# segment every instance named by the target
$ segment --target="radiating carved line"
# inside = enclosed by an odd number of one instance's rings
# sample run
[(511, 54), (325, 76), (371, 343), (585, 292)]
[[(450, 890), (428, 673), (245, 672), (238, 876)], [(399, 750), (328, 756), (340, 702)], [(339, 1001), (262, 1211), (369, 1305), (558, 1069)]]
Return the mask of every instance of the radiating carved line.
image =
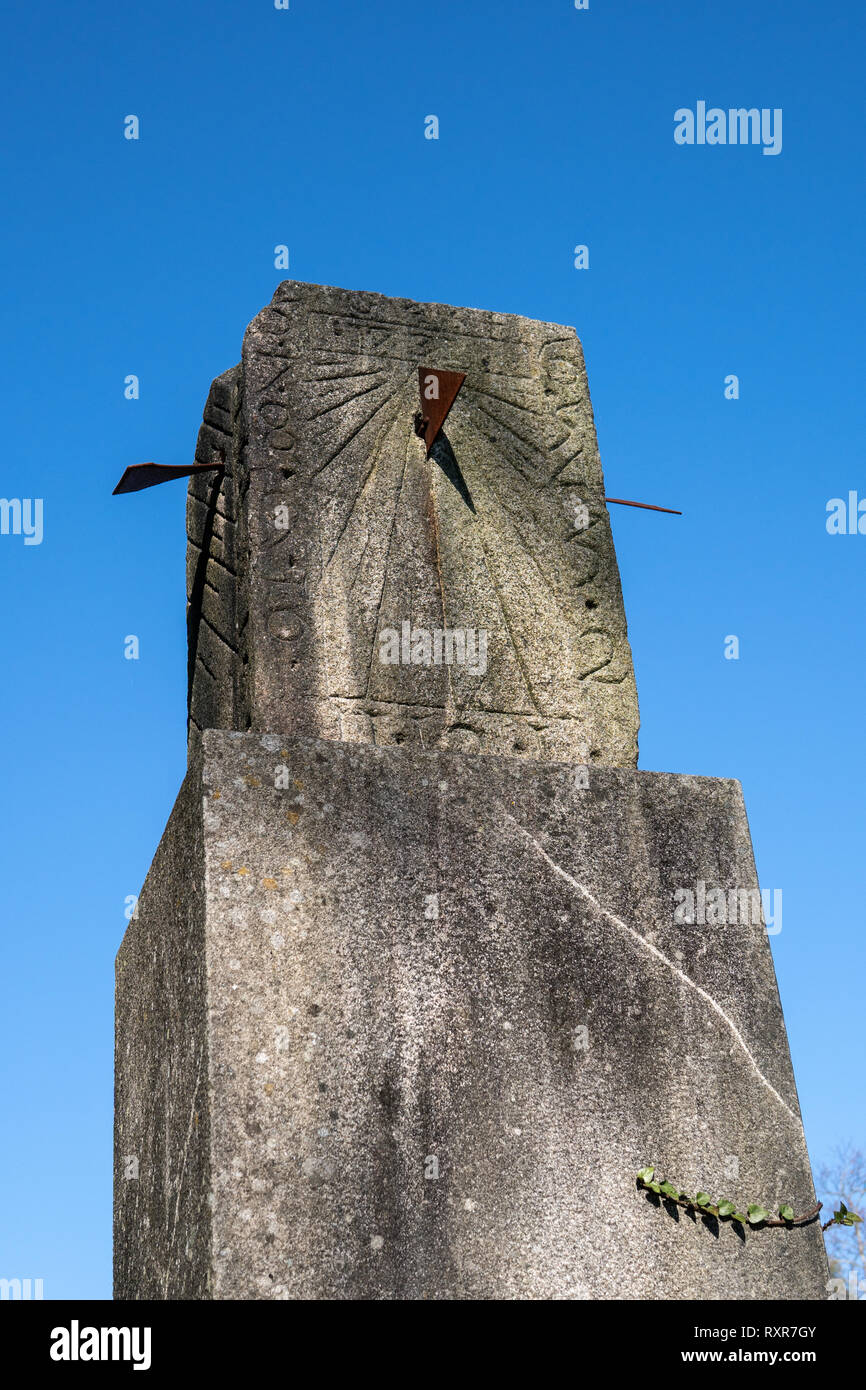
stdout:
[[(581, 455), (584, 451), (584, 446), (582, 445), (565, 459), (553, 472), (548, 479), (548, 484), (553, 483), (569, 465), (573, 460)], [(554, 449), (559, 448), (569, 436), (566, 435)]]
[(490, 390), (486, 387), (467, 383), (466, 390), (479, 396), (483, 395), (500, 402), (513, 409), (537, 416), (542, 416), (545, 412), (533, 405), (528, 405), (515, 401)]
[(526, 687), (526, 692), (536, 712), (541, 715), (542, 711), (536, 699), (522, 655), (518, 649), (509, 619), (505, 603), (499, 586), (491, 568), (483, 536), (483, 526), (478, 526), (477, 532), (486, 569), (497, 598), (504, 623), (514, 655)]
[[(488, 425), (478, 422), (477, 427), (483, 434), (488, 443), (492, 444), (502, 458), (527, 485), (534, 489), (537, 484), (536, 472), (528, 473), (517, 459), (525, 463), (529, 463), (522, 451), (515, 445), (512, 450), (506, 441), (502, 440), (502, 432), (508, 433), (508, 427), (496, 421), (500, 434), (494, 438)], [(478, 409), (483, 413), (488, 414), (480, 405)]]
[[(429, 492), (431, 516), (431, 521), (434, 543), (434, 554), (439, 592), (442, 617), (442, 628), (447, 630), (447, 611), (441, 561), (440, 530), (438, 512), (433, 481), (433, 471), (434, 461), (432, 457), (428, 457), (427, 464), (427, 476)], [(450, 664), (446, 665), (449, 708), (455, 705), (451, 668)]]
[(288, 366), (295, 358), (296, 354), (292, 352), (288, 345), (281, 350), (270, 351), (263, 347), (258, 342), (255, 349), (256, 356), (274, 360), (284, 361)]
[(502, 428), (526, 445), (530, 452), (530, 459), (535, 467), (542, 456), (542, 451), (534, 440), (525, 436), (511, 424), (497, 415), (479, 401), (478, 408)]
[(395, 423), (403, 400), (398, 395), (394, 410), (383, 426), (372, 449), (368, 458), (367, 470), (354, 499), (346, 514), (343, 525), (324, 566), (325, 570), (329, 568), (351, 520), (359, 503), (362, 499), (381, 455), (383, 445)]
[[(326, 381), (339, 381), (343, 379), (348, 379), (380, 374), (386, 372), (388, 368), (380, 367), (369, 369), (365, 369), (357, 371), (344, 370), (331, 376), (308, 376), (306, 380), (315, 384)], [(338, 364), (327, 363), (322, 365), (330, 366)]]
[(407, 433), (404, 460), (399, 483), (395, 497), (394, 509), (388, 536), (388, 541), (383, 564), (382, 579), (376, 610), (376, 623), (373, 633), (367, 679), (365, 690), (365, 697), (369, 699), (369, 690), (372, 677), (373, 664), (376, 654), (376, 640), (378, 632), (378, 621), (385, 589), (387, 582), (390, 553), (409, 460), (409, 452), (412, 440), (412, 436)]
[(354, 592), (355, 585), (363, 567), (367, 552), (369, 548), (371, 538), (369, 530), (366, 530), (364, 542), (359, 554), (354, 576), (348, 590), (350, 597)]
[(352, 429), (348, 435), (340, 442), (329, 457), (311, 473), (310, 477), (316, 477), (337, 460), (339, 456), (357, 436), (373, 422), (378, 414), (389, 404), (387, 399), (375, 408), (368, 417)]
[(353, 393), (307, 416), (309, 422), (318, 419), (348, 405), (353, 401), (357, 400), (375, 391), (389, 389), (390, 383), (386, 380), (372, 384), (363, 390)]

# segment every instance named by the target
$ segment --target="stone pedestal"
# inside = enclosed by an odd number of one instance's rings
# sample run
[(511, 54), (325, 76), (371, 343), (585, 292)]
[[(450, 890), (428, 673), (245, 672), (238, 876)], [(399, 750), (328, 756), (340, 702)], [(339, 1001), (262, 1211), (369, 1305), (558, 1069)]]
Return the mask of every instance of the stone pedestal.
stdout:
[(567, 764), (265, 734), (205, 731), (117, 959), (116, 1297), (190, 1299), (780, 1299), (825, 1297), (826, 1262), (818, 1226), (747, 1231), (655, 1207), (634, 1181), (638, 1169), (652, 1161), (684, 1189), (806, 1211), (814, 1195), (768, 940), (761, 923), (689, 924), (674, 921), (683, 890), (757, 888), (741, 788), (736, 782), (598, 767), (583, 775)]

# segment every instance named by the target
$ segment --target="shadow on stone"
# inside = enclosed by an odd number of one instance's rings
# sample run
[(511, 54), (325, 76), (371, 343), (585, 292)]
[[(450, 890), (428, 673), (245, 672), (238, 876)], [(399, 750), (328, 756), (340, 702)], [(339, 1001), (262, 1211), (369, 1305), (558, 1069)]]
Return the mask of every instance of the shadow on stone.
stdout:
[(451, 445), (444, 431), (440, 431), (431, 449), (430, 457), (433, 458), (456, 489), (474, 515), (476, 510), (470, 493), (455, 456)]
[[(699, 1217), (702, 1224), (712, 1237), (718, 1241), (720, 1234), (720, 1221), (714, 1216), (699, 1212), (693, 1208), (682, 1208), (675, 1202), (669, 1199), (663, 1199), (647, 1189), (639, 1186), (638, 1190), (643, 1191), (648, 1202), (657, 1209), (663, 1208), (667, 1214), (676, 1224), (680, 1224), (682, 1212), (690, 1219), (693, 1225), (697, 1226)], [(743, 1239), (743, 1233), (737, 1223), (731, 1223), (735, 1228), (739, 1236)]]

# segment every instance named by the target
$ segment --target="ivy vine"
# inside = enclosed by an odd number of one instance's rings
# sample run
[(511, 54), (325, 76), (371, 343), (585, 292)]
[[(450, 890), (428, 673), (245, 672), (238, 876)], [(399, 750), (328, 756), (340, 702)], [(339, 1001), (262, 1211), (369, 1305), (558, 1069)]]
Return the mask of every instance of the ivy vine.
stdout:
[[(699, 1191), (692, 1198), (666, 1179), (657, 1179), (655, 1166), (647, 1166), (637, 1173), (638, 1186), (665, 1200), (703, 1215), (754, 1227), (793, 1227), (808, 1224), (818, 1216), (823, 1204), (819, 1202), (813, 1209), (797, 1217), (790, 1203), (781, 1205), (776, 1216), (759, 1203), (748, 1204), (745, 1214), (737, 1210), (736, 1204), (727, 1199), (716, 1202), (707, 1192)], [(841, 1203), (831, 1219), (822, 1225), (822, 1232), (834, 1225), (851, 1226), (862, 1221), (861, 1217)]]

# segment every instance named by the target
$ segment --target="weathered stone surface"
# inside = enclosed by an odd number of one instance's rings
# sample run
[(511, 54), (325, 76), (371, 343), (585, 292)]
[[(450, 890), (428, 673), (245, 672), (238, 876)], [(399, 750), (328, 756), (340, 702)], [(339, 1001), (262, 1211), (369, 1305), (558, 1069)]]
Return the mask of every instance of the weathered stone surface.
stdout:
[[(676, 890), (698, 884), (752, 889), (757, 883), (740, 788), (736, 782), (604, 768), (592, 769), (587, 790), (566, 764), (268, 735), (205, 733), (118, 957), (117, 1054), (116, 1296), (123, 1298), (541, 1299), (822, 1298), (828, 1271), (817, 1226), (746, 1232), (654, 1208), (634, 1184), (637, 1170), (652, 1159), (685, 1189), (806, 1211), (814, 1196), (768, 941), (761, 926), (687, 927), (672, 920)], [(122, 1158), (138, 1158), (139, 1180), (123, 1180)]]
[(143, 1296), (126, 1291), (148, 1289), (150, 1298), (205, 1298), (211, 1264), (210, 1160), (208, 1086), (207, 958), (203, 823), (198, 777), (192, 773), (179, 796), (148, 875), (138, 911), (126, 933), (116, 963), (115, 1142), (114, 1182), (116, 1221), (113, 1277), (117, 1296)]
[[(199, 475), (190, 482), (188, 510), (191, 744), (203, 727), (270, 729), (378, 745), (407, 744), (594, 764), (637, 765), (637, 696), (583, 357), (574, 329), (513, 316), (288, 282), (248, 327), (241, 365), (214, 382), (195, 454), (199, 462), (226, 461), (224, 480)], [(413, 427), (420, 365), (464, 371), (468, 377), (429, 460)], [(424, 664), (426, 632), (486, 633), (485, 659)], [(417, 661), (381, 661), (388, 632), (403, 632), (418, 634)]]

